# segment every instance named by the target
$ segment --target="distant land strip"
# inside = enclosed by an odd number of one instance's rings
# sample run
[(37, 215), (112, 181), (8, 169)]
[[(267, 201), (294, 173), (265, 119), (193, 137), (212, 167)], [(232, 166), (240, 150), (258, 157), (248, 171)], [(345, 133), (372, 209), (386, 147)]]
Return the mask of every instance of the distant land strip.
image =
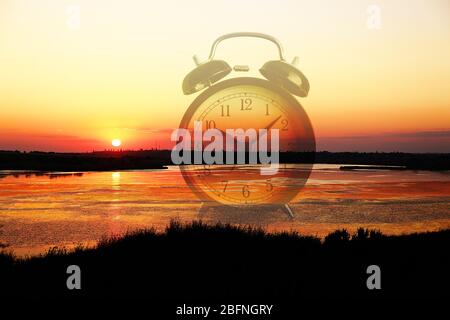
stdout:
[[(69, 172), (86, 171), (132, 170), (153, 169), (165, 169), (167, 165), (172, 165), (170, 150), (148, 150), (128, 151), (97, 151), (86, 153), (62, 153), (34, 151), (30, 152), (14, 151), (0, 151), (0, 170), (24, 170)], [(341, 170), (348, 170), (375, 169), (382, 170), (450, 170), (450, 153), (406, 153), (394, 152), (390, 153), (374, 152), (329, 152), (325, 151), (317, 152), (286, 152), (280, 152), (280, 163), (301, 163), (342, 164)]]

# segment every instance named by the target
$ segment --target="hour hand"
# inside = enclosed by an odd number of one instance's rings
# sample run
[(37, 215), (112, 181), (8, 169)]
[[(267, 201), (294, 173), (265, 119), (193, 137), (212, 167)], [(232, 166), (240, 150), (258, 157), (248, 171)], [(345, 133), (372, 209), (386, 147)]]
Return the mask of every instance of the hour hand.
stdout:
[(237, 139), (236, 137), (229, 134), (223, 130), (221, 129), (215, 128), (218, 130), (226, 137), (229, 137), (235, 141)]

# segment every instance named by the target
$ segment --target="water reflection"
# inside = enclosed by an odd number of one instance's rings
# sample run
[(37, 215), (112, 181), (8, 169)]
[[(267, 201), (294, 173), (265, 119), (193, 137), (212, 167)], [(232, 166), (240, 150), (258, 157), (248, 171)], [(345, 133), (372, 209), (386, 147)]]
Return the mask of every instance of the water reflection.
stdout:
[(198, 218), (203, 221), (207, 221), (211, 223), (222, 223), (233, 224), (250, 225), (260, 227), (267, 227), (270, 223), (288, 219), (290, 220), (295, 218), (295, 214), (289, 206), (280, 204), (272, 205), (240, 206), (233, 206), (219, 205), (211, 203), (203, 203), (198, 212)]
[[(440, 229), (450, 227), (450, 177), (448, 173), (420, 171), (371, 171), (365, 172), (341, 171), (337, 165), (315, 165), (307, 184), (290, 203), (294, 215), (292, 219), (281, 206), (254, 206), (245, 208), (213, 206), (208, 202), (201, 202), (185, 182), (178, 167), (170, 167), (166, 170), (157, 170), (75, 173), (0, 172), (0, 226), (0, 242), (6, 242), (19, 254), (42, 252), (52, 245), (73, 245), (79, 243), (93, 243), (102, 237), (138, 229), (153, 227), (162, 231), (173, 218), (185, 223), (199, 218), (208, 223), (218, 222), (262, 226), (272, 231), (295, 230), (302, 233), (321, 236), (340, 228), (355, 229), (360, 226), (379, 229), (385, 233), (396, 234)], [(302, 170), (294, 165), (290, 170)], [(65, 179), (50, 179), (51, 175)]]
[(121, 233), (120, 226), (118, 221), (121, 215), (121, 207), (122, 207), (120, 203), (121, 199), (121, 172), (111, 172), (112, 197), (110, 203), (108, 207), (105, 211), (105, 213), (108, 217), (108, 234), (114, 235)]

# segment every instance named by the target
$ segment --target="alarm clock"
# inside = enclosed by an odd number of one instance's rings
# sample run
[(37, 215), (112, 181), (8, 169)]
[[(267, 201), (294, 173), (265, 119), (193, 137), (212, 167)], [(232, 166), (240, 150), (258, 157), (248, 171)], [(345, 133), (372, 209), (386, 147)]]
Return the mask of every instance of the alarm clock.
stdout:
[[(299, 59), (295, 58), (292, 64), (286, 62), (281, 44), (276, 38), (265, 34), (249, 32), (225, 34), (214, 41), (208, 60), (201, 64), (194, 55), (197, 67), (186, 76), (182, 85), (183, 93), (187, 95), (202, 91), (189, 106), (182, 119), (179, 127), (193, 132), (195, 123), (201, 123), (202, 130), (217, 129), (225, 133), (229, 129), (255, 129), (278, 130), (280, 155), (289, 157), (305, 155), (311, 160), (311, 156), (315, 151), (315, 140), (313, 128), (306, 112), (294, 96), (306, 97), (310, 87), (307, 79), (295, 65)], [(213, 205), (241, 207), (246, 206), (268, 206), (283, 205), (292, 217), (292, 212), (287, 205), (299, 192), (307, 181), (313, 165), (312, 161), (296, 165), (280, 164), (278, 170), (272, 175), (262, 174), (261, 165), (249, 164), (240, 165), (234, 164), (212, 165), (203, 164), (179, 166), (183, 177), (194, 193), (205, 203)], [(259, 70), (263, 78), (249, 77), (237, 77), (224, 80), (232, 71), (245, 72), (249, 70), (248, 66), (242, 65), (236, 66), (232, 69), (226, 61), (214, 59), (216, 48), (221, 41), (237, 37), (254, 37), (269, 40), (278, 47), (279, 59), (266, 62)]]

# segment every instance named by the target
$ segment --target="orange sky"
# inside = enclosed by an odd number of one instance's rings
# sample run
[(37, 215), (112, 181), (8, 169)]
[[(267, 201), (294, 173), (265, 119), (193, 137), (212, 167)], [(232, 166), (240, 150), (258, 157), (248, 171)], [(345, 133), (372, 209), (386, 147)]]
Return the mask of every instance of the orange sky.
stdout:
[[(194, 53), (205, 59), (213, 40), (224, 33), (239, 31), (258, 31), (276, 36), (283, 43), (288, 60), (297, 54), (300, 58), (300, 68), (311, 81), (310, 95), (300, 100), (312, 120), (320, 150), (373, 151), (450, 152), (450, 2), (446, 0), (378, 1), (351, 0), (337, 1), (204, 1), (157, 1), (43, 0), (1, 0), (0, 8), (0, 149), (68, 151), (87, 151), (110, 148), (112, 138), (122, 138), (124, 148), (150, 148), (156, 145), (168, 146), (171, 129), (177, 126), (187, 107), (195, 97), (182, 95), (181, 84), (184, 77), (194, 66), (191, 58)], [(237, 39), (223, 43), (216, 56), (233, 64), (250, 64), (253, 76), (263, 63), (276, 57), (274, 46), (261, 40)], [(368, 28), (368, 7), (374, 4), (380, 9), (380, 28)]]

